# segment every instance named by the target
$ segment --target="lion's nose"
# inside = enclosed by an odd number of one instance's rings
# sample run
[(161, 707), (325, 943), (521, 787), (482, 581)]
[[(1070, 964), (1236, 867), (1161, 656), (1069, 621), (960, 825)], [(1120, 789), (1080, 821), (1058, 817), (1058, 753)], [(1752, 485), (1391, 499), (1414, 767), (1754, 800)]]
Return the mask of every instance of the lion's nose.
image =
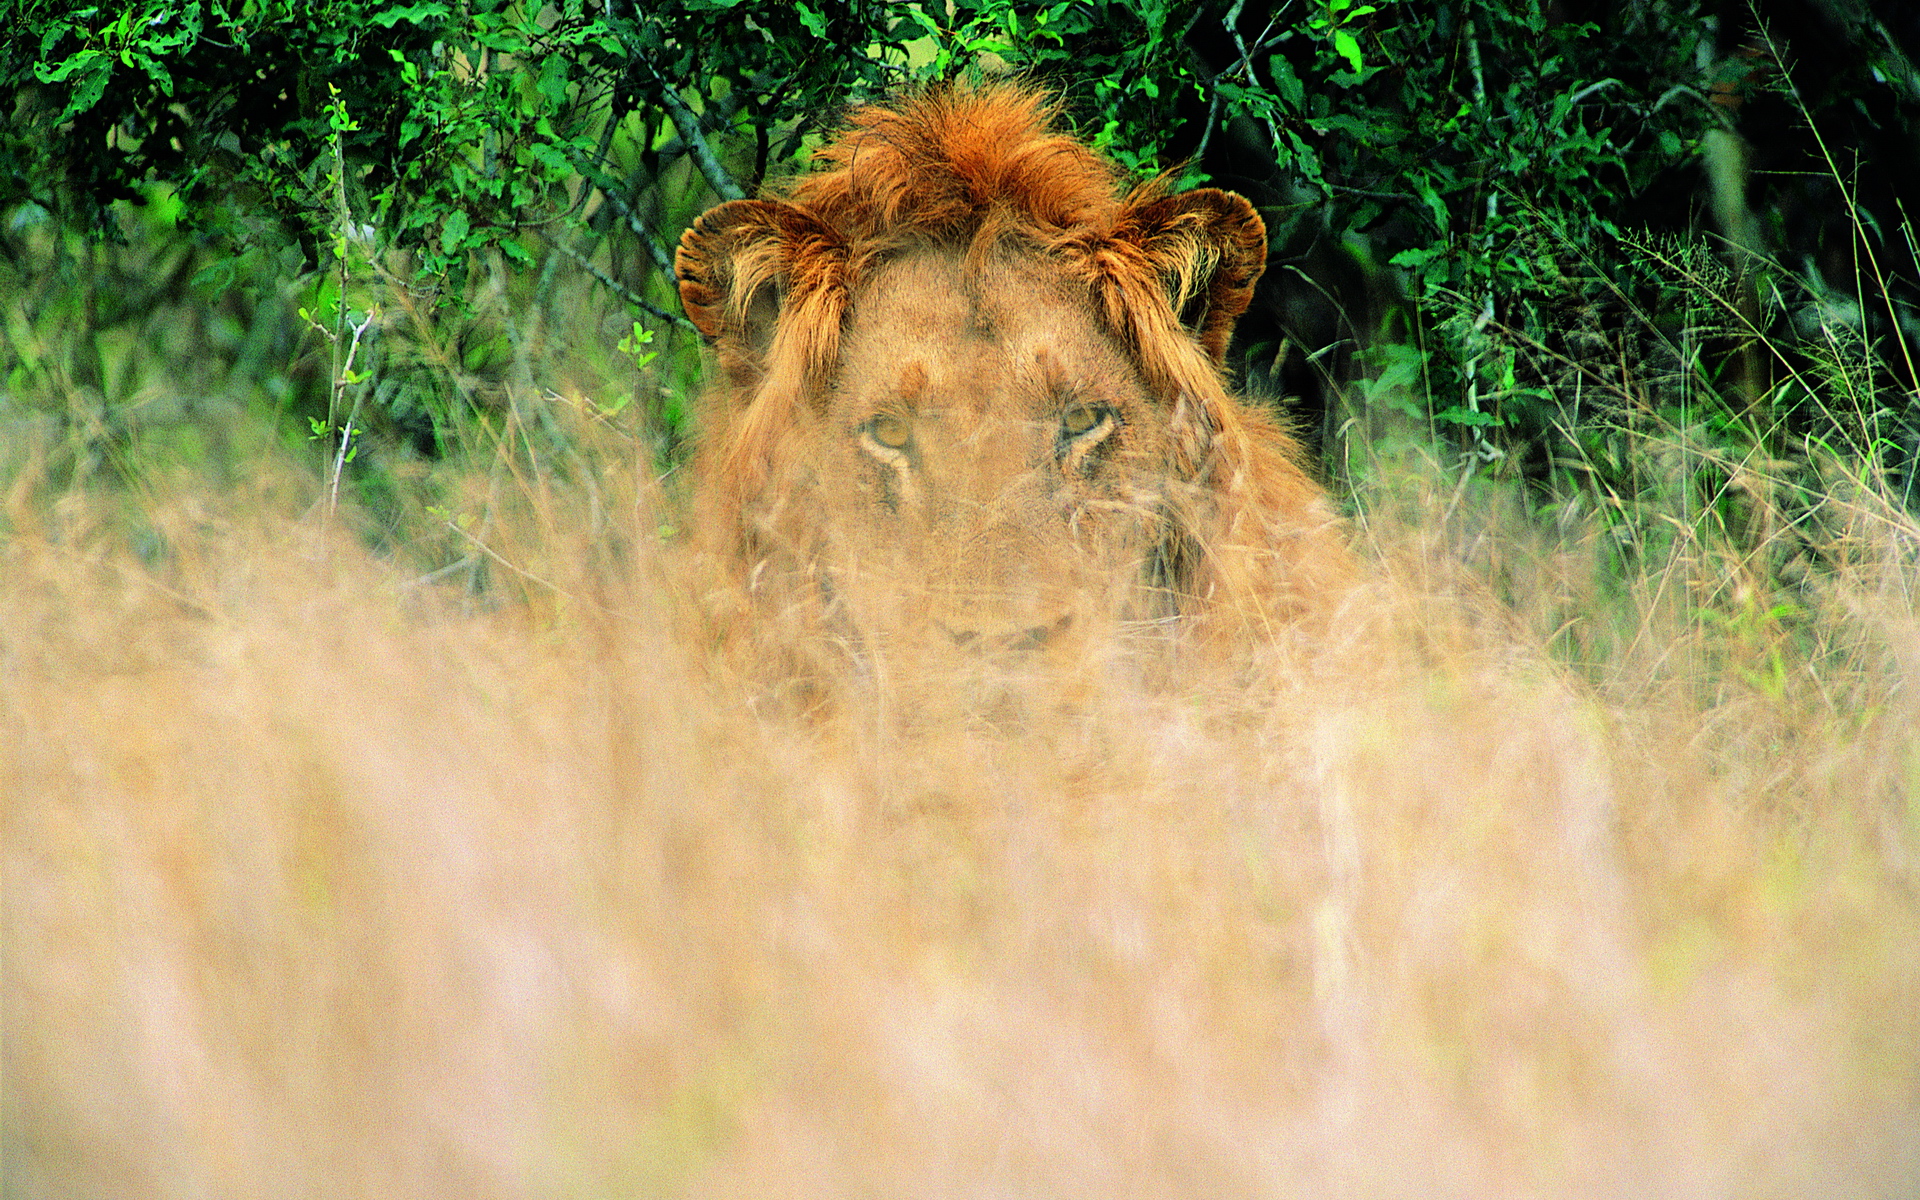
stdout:
[(1073, 623), (1072, 614), (1066, 614), (1048, 623), (1010, 630), (989, 631), (978, 628), (958, 627), (936, 618), (935, 623), (959, 647), (990, 651), (1004, 651), (1023, 652), (1040, 649), (1067, 631)]

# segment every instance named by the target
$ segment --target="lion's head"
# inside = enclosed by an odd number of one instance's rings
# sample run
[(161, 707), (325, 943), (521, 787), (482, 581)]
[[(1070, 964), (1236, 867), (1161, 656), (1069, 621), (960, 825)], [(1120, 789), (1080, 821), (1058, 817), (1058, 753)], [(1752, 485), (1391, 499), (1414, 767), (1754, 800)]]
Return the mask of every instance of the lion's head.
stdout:
[(1120, 172), (1082, 143), (1051, 128), (1052, 107), (1024, 85), (951, 86), (852, 111), (846, 131), (816, 154), (816, 170), (773, 195), (716, 206), (682, 237), (676, 266), (686, 313), (713, 346), (725, 378), (709, 397), (696, 473), (706, 538), (752, 592), (784, 604), (815, 605), (837, 625), (865, 635), (913, 628), (959, 645), (1020, 648), (1047, 644), (1091, 620), (1286, 615), (1344, 576), (1347, 561), (1322, 493), (1298, 466), (1296, 444), (1266, 417), (1229, 396), (1220, 371), (1230, 334), (1265, 263), (1265, 226), (1244, 197), (1210, 188), (1172, 195), (1158, 182), (1125, 189)]

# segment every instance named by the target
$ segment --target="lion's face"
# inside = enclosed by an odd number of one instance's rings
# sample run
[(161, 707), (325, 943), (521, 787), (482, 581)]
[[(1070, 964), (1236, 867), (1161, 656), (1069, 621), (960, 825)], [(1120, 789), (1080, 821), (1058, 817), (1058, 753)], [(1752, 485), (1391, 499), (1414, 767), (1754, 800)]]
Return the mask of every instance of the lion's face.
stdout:
[(1298, 466), (1296, 444), (1263, 414), (1228, 395), (1222, 370), (1229, 337), (1265, 265), (1265, 227), (1246, 198), (1211, 188), (1170, 194), (1160, 181), (1132, 187), (1089, 146), (1051, 127), (1045, 98), (1020, 84), (953, 85), (852, 111), (847, 131), (817, 152), (818, 169), (781, 191), (709, 209), (683, 235), (675, 267), (685, 313), (713, 349), (719, 376), (702, 409), (702, 450), (694, 465), (700, 536), (753, 600), (751, 611), (864, 643), (911, 630), (941, 645), (1017, 650), (1068, 644), (1068, 635), (1113, 620), (1172, 617), (1213, 630), (1265, 628), (1341, 585), (1348, 564), (1321, 491)]
[(1168, 419), (1151, 399), (1132, 359), (1089, 313), (1084, 286), (1076, 291), (1053, 266), (1031, 255), (1001, 253), (975, 265), (948, 248), (919, 248), (886, 262), (853, 294), (837, 367), (818, 401), (822, 454), (812, 473), (826, 543), (824, 585), (837, 593), (856, 626), (898, 629), (920, 624), (962, 646), (1025, 648), (1045, 645), (1092, 616), (1139, 611), (1161, 533)]

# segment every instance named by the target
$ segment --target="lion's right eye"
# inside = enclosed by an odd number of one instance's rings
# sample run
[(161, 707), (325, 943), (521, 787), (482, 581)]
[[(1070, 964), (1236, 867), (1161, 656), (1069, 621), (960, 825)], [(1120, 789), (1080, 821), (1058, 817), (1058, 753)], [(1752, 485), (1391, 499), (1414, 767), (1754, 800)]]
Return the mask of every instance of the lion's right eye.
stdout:
[(1107, 415), (1107, 410), (1100, 406), (1085, 404), (1078, 404), (1066, 410), (1061, 419), (1061, 427), (1067, 437), (1078, 437), (1086, 434), (1104, 421)]
[(900, 417), (881, 414), (869, 419), (865, 426), (865, 432), (877, 445), (890, 450), (903, 450), (912, 439), (912, 431), (908, 422)]

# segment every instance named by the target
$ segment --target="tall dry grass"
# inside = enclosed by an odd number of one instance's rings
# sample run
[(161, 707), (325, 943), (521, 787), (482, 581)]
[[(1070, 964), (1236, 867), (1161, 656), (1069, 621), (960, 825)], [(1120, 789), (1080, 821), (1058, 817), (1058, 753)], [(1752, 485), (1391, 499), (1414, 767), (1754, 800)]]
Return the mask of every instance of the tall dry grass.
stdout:
[(790, 720), (701, 636), (699, 584), (615, 457), (601, 464), (598, 531), (561, 489), (527, 488), (486, 534), (497, 586), (484, 597), (369, 554), (317, 516), (321, 485), (265, 469), (241, 496), (180, 480), (111, 502), (16, 472), (0, 562), (0, 828), (4, 833), (4, 1177), (8, 1197), (395, 1196), (1909, 1196), (1920, 1186), (1920, 721), (1914, 525), (1868, 490), (1835, 488), (1793, 618), (1723, 602), (1747, 560), (1700, 537), (1624, 581), (1593, 567), (1603, 535), (1577, 523), (1551, 538), (1493, 504), (1408, 479), (1357, 527), (1378, 576), (1333, 643), (1131, 671), (1125, 650), (1059, 680), (978, 664), (952, 678), (850, 673), (833, 716)]

